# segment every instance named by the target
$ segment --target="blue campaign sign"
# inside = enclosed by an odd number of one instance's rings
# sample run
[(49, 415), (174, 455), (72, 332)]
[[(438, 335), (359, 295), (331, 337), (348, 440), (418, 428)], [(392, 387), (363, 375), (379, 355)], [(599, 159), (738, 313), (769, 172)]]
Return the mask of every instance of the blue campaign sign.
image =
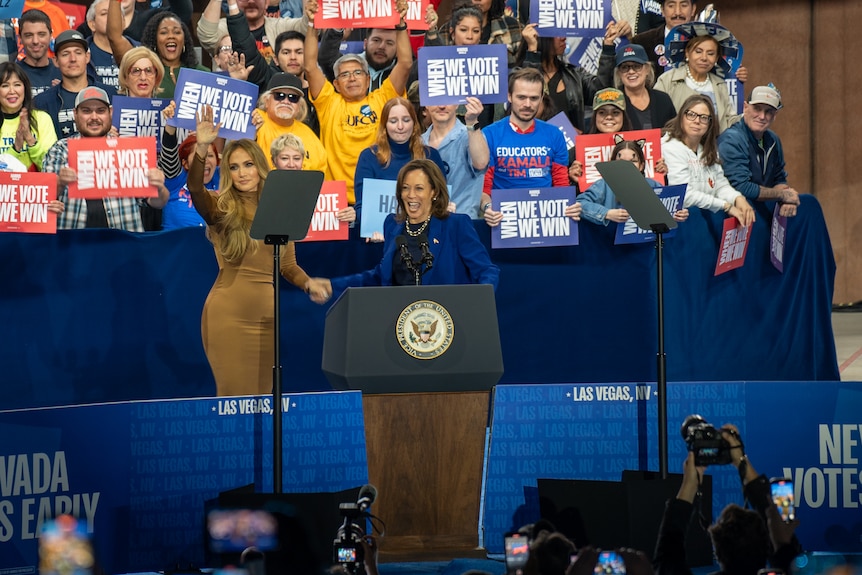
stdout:
[(156, 136), (157, 148), (161, 145), (160, 131), (162, 126), (162, 116), (161, 112), (171, 101), (166, 99), (151, 99), (117, 95), (112, 98), (112, 125), (117, 128), (120, 136)]
[(563, 134), (566, 141), (566, 146), (567, 150), (571, 150), (575, 147), (575, 143), (577, 136), (577, 130), (574, 128), (565, 112), (561, 112), (546, 121), (550, 124), (557, 126)]
[(188, 68), (181, 68), (177, 81), (174, 99), (177, 103), (176, 115), (166, 122), (170, 125), (191, 130), (196, 130), (196, 114), (202, 105), (212, 105), (215, 114), (214, 121), (221, 124), (219, 136), (228, 139), (255, 138), (255, 129), (251, 122), (251, 114), (255, 108), (258, 95), (258, 86), (222, 75)]
[(536, 25), (539, 36), (548, 37), (573, 36), (590, 38), (596, 36), (604, 36), (606, 26), (613, 18), (611, 8), (613, 0), (531, 0), (530, 17), (530, 22)]
[(17, 19), (21, 17), (24, 8), (25, 0), (8, 0), (0, 6), (0, 18), (5, 19)]
[(397, 204), (396, 197), (396, 180), (386, 180), (365, 178), (363, 188), (360, 221), (360, 237), (370, 238), (375, 231), (383, 234), (383, 226), (386, 216), (396, 211)]
[(503, 213), (503, 219), (499, 226), (492, 228), (491, 240), (493, 249), (505, 248), (544, 247), (578, 245), (578, 228), (577, 223), (564, 214), (565, 207), (575, 202), (576, 191), (574, 187), (554, 187), (533, 189), (500, 189), (492, 191), (492, 208)]
[(569, 49), (568, 47), (566, 55), (567, 61), (576, 66), (580, 66), (590, 73), (594, 75), (598, 73), (598, 65), (602, 50), (603, 44), (603, 33), (598, 36), (578, 38), (574, 38), (572, 41), (574, 45)]
[(361, 54), (364, 50), (364, 43), (361, 41), (342, 41), (339, 46), (339, 52), (342, 54)]
[(507, 101), (508, 85), (508, 58), (506, 46), (502, 44), (487, 45), (455, 46), (433, 46), (420, 48), (418, 56), (418, 68), (420, 84), (420, 101), (423, 106), (458, 104), (464, 104), (468, 96), (476, 97), (484, 104), (502, 103)]
[[(631, 217), (622, 224), (617, 224), (614, 245), (650, 242), (654, 240), (654, 233), (650, 230), (645, 230), (639, 227)], [(656, 194), (671, 214), (682, 208), (685, 194), (687, 188), (687, 184), (678, 184), (680, 185), (667, 186), (655, 189)], [(676, 236), (676, 229), (672, 229), (663, 235), (664, 238), (670, 238)]]
[[(170, 565), (204, 565), (203, 503), (221, 492), (253, 484), (257, 493), (272, 492), (272, 398), (268, 396), (132, 402), (0, 412), (0, 547), (0, 567), (22, 573), (37, 573), (39, 531), (45, 519), (60, 513), (71, 513), (87, 524), (99, 563), (107, 573), (154, 571)], [(336, 492), (367, 484), (367, 462), (361, 393), (355, 391), (282, 395), (284, 485), (287, 493)]]
[[(738, 426), (748, 458), (757, 471), (769, 477), (790, 477), (793, 481), (801, 526), (795, 531), (806, 550), (862, 551), (858, 540), (859, 510), (862, 505), (862, 485), (859, 462), (862, 457), (862, 383), (829, 381), (785, 382), (670, 382), (667, 389), (669, 471), (679, 474), (688, 448), (678, 432), (687, 415), (698, 413), (717, 428), (728, 422)], [(653, 383), (608, 384), (498, 385), (495, 392), (485, 479), (484, 515), (481, 519), (485, 547), (489, 553), (503, 553), (503, 533), (539, 519), (537, 478), (619, 481), (623, 470), (658, 470), (657, 386)], [(707, 473), (713, 475), (713, 498), (711, 510), (714, 517), (729, 503), (743, 504), (739, 477), (733, 465), (709, 467)]]

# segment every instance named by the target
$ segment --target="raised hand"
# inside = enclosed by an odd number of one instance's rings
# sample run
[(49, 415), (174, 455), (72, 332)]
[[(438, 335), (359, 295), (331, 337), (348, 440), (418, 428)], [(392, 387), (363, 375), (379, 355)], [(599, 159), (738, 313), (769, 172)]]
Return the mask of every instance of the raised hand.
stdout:
[(202, 105), (196, 115), (197, 123), (196, 128), (197, 146), (204, 146), (204, 155), (208, 151), (209, 145), (218, 137), (218, 133), (221, 125), (214, 122), (214, 112), (212, 107), (208, 105)]

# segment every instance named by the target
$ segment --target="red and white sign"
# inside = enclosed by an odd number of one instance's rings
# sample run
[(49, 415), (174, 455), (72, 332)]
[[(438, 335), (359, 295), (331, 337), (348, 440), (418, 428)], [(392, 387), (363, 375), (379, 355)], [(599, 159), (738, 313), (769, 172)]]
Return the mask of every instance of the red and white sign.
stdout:
[(392, 28), (399, 23), (400, 17), (395, 8), (395, 0), (321, 0), (314, 21), (314, 27), (318, 29), (331, 28)]
[(57, 214), (48, 210), (48, 203), (57, 198), (57, 178), (55, 173), (25, 172), (0, 172), (0, 232), (21, 232), (55, 234), (57, 227)]
[(157, 166), (156, 142), (154, 137), (97, 138), (90, 137), (69, 139), (69, 166), (77, 172), (77, 182), (69, 185), (68, 196), (72, 198), (93, 199), (109, 197), (156, 197), (159, 190), (149, 184), (148, 170)]
[(655, 164), (661, 156), (661, 130), (656, 128), (651, 130), (639, 130), (615, 133), (590, 134), (577, 135), (576, 145), (576, 158), (583, 166), (583, 172), (578, 181), (580, 192), (586, 191), (595, 182), (602, 178), (594, 164), (600, 162), (611, 161), (615, 159), (610, 156), (615, 146), (614, 137), (618, 134), (628, 141), (645, 140), (643, 148), (646, 163), (644, 175), (661, 183), (665, 183), (664, 175), (655, 173)]
[(750, 238), (750, 227), (742, 227), (736, 218), (731, 217), (724, 220), (721, 242), (714, 275), (716, 276), (731, 270), (739, 268), (743, 266)]
[(408, 30), (428, 30), (429, 27), (425, 19), (425, 14), (430, 3), (429, 0), (408, 0), (407, 15), (405, 22), (407, 24)]
[(348, 240), (349, 223), (337, 220), (337, 213), (348, 206), (347, 198), (346, 185), (344, 181), (324, 181), (318, 199), (306, 237), (301, 241), (315, 241)]

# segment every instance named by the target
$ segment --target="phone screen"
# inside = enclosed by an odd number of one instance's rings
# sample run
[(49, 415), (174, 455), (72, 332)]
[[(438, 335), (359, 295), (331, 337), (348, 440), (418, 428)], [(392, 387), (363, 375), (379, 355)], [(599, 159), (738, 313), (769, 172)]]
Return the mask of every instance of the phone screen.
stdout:
[(336, 559), (338, 563), (355, 563), (357, 559), (356, 556), (356, 547), (338, 547), (336, 551)]
[(215, 553), (221, 553), (240, 552), (249, 547), (254, 547), (263, 552), (278, 549), (278, 523), (274, 516), (267, 511), (250, 509), (217, 509), (209, 512), (207, 516), (207, 533), (210, 550)]
[(594, 575), (625, 575), (626, 571), (624, 560), (619, 554), (613, 551), (608, 551), (599, 553), (596, 565), (594, 569)]
[(505, 538), (505, 547), (506, 565), (509, 570), (523, 569), (526, 564), (529, 557), (529, 538), (521, 536), (510, 536)]
[(784, 522), (789, 522), (795, 520), (794, 488), (793, 483), (790, 479), (773, 479), (771, 482), (771, 490), (772, 498), (778, 510), (781, 517)]

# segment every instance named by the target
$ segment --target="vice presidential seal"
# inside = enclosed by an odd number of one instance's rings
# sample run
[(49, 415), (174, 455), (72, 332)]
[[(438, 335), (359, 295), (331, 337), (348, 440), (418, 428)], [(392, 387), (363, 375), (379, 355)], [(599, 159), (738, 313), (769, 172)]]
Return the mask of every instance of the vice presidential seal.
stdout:
[(441, 304), (428, 300), (420, 300), (411, 304), (401, 312), (396, 325), (396, 337), (403, 350), (409, 355), (418, 359), (433, 359), (445, 353), (451, 344), (454, 334), (453, 322), (448, 312)]

